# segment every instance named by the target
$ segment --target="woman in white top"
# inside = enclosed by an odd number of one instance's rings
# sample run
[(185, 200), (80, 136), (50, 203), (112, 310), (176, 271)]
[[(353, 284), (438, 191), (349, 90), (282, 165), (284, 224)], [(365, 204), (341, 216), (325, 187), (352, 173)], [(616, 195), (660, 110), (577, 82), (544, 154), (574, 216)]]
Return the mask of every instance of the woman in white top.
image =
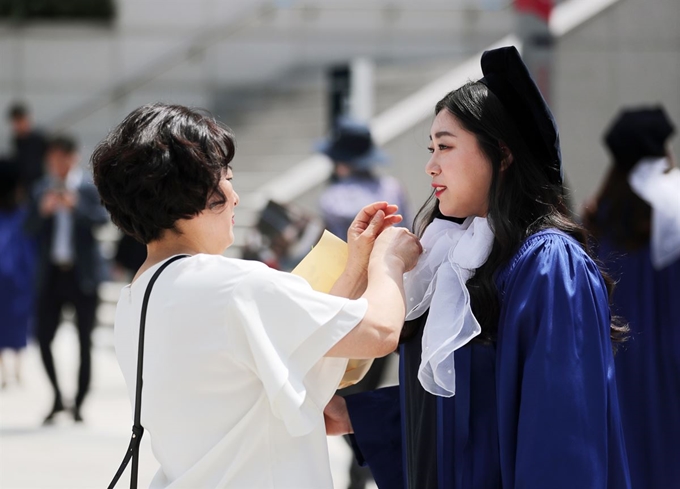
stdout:
[(159, 488), (332, 488), (323, 413), (344, 372), (348, 358), (372, 358), (386, 355), (396, 348), (405, 313), (402, 274), (414, 266), (421, 249), (417, 239), (403, 228), (390, 227), (401, 220), (392, 204), (378, 203), (363, 208), (348, 233), (350, 262), (330, 294), (315, 292), (302, 278), (270, 269), (261, 263), (223, 257), (222, 253), (233, 241), (234, 209), (240, 201), (232, 186), (231, 162), (235, 148), (232, 134), (209, 117), (181, 106), (154, 104), (136, 109), (98, 145), (92, 157), (95, 182), (115, 225), (147, 245), (148, 257), (131, 284), (122, 290), (115, 318), (116, 353), (134, 405), (139, 319), (144, 292), (153, 273), (168, 259), (177, 255), (190, 255), (172, 264), (161, 274), (150, 297), (145, 330), (142, 424), (150, 434), (153, 451), (161, 466), (150, 487)]

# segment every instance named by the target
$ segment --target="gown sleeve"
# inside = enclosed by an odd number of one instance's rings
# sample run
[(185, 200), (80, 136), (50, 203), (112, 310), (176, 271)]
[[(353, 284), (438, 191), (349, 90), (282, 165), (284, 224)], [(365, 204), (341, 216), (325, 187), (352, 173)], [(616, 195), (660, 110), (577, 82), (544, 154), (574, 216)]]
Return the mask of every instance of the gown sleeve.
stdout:
[(362, 465), (368, 465), (379, 489), (400, 489), (404, 488), (403, 477), (402, 450), (401, 415), (399, 385), (355, 394), (345, 397), (354, 432), (351, 437), (352, 447), (358, 462)]
[(564, 235), (552, 234), (528, 243), (510, 272), (504, 286), (498, 337), (497, 387), (502, 480), (504, 487), (528, 489), (551, 488), (597, 488), (628, 487), (625, 451), (622, 439), (615, 380), (612, 347), (609, 336), (610, 316), (606, 287), (598, 268), (577, 243)]
[(325, 357), (326, 353), (360, 322), (366, 312), (367, 304), (365, 299), (351, 300), (314, 291), (305, 280), (292, 274), (280, 272), (263, 266), (247, 275), (235, 288), (228, 303), (227, 312), (230, 323), (234, 347), (232, 353), (236, 359), (253, 371), (261, 381), (274, 414), (285, 423), (286, 428), (292, 436), (307, 435), (322, 418), (322, 412), (337, 388), (347, 365), (347, 359)]

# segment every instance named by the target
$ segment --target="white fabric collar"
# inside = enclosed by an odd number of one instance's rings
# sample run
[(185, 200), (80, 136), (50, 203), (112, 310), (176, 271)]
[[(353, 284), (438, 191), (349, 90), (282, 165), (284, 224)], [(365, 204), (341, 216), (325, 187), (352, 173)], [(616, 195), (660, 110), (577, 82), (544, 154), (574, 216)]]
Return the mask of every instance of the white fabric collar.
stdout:
[(674, 167), (669, 170), (670, 165), (667, 158), (645, 158), (636, 164), (628, 176), (629, 183), (634, 192), (652, 207), (652, 217), (650, 247), (651, 260), (655, 269), (660, 270), (671, 264), (680, 257), (680, 169)]
[(455, 393), (454, 351), (466, 344), (481, 332), (481, 328), (471, 310), (469, 293), (465, 285), (476, 269), (485, 263), (493, 246), (494, 235), (485, 218), (468, 218), (461, 224), (441, 219), (434, 219), (421, 238), (424, 251), (414, 269), (404, 275), (404, 283), (408, 312), (405, 319), (410, 320), (418, 318), (429, 309), (429, 314), (425, 323), (422, 341), (422, 354), (418, 377), (424, 389), (434, 395), (451, 398)]

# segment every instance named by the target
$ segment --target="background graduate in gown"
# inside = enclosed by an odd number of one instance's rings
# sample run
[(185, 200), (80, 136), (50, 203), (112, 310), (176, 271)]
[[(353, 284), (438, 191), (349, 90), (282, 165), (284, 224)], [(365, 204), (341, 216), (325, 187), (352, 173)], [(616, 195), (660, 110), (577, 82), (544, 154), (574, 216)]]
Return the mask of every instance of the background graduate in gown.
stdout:
[(616, 356), (616, 370), (622, 419), (633, 488), (665, 488), (680, 487), (680, 354), (680, 170), (675, 167), (667, 143), (674, 131), (674, 125), (661, 107), (636, 107), (624, 110), (617, 116), (605, 133), (605, 142), (612, 156), (612, 163), (601, 190), (587, 210), (586, 216), (589, 227), (598, 240), (598, 254), (617, 281), (612, 307), (614, 313), (623, 316), (630, 324), (630, 339)]
[(560, 146), (556, 123), (514, 46), (486, 52), (481, 59), (484, 78), (451, 92), (437, 104), (431, 130), (430, 159), (425, 169), (432, 178), (434, 195), (421, 211), (416, 223), (425, 252), (405, 282), (410, 283), (406, 296), (410, 320), (402, 333), (400, 386), (333, 400), (326, 409), (328, 433), (354, 432), (356, 454), (370, 465), (379, 488), (469, 489), (474, 488), (630, 488), (618, 402), (613, 349), (626, 330), (612, 322), (608, 301), (611, 282), (588, 255), (585, 231), (569, 218), (564, 206)]

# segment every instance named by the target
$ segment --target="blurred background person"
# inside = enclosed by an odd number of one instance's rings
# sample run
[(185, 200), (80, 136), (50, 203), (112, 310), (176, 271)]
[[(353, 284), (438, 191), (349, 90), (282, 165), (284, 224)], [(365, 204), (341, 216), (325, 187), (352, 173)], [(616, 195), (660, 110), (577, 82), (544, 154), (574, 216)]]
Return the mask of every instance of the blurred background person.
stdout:
[[(333, 170), (329, 184), (322, 193), (319, 199), (319, 209), (326, 229), (343, 240), (347, 240), (347, 232), (352, 221), (359, 210), (372, 202), (383, 201), (397, 205), (401, 214), (404, 218), (401, 225), (411, 228), (411, 218), (405, 191), (399, 181), (393, 176), (376, 174), (376, 167), (388, 164), (389, 158), (387, 154), (374, 144), (369, 126), (342, 115), (338, 120), (330, 136), (315, 148), (333, 162)], [(378, 388), (383, 380), (390, 356), (375, 359), (370, 369), (360, 382), (339, 392), (343, 396)], [(349, 489), (363, 489), (372, 478), (369, 467), (360, 467), (353, 456), (350, 463), (350, 478)]]
[(52, 422), (55, 415), (65, 408), (59, 386), (51, 349), (51, 345), (61, 321), (62, 310), (66, 304), (73, 305), (80, 346), (80, 369), (78, 381), (78, 388), (73, 407), (73, 416), (76, 421), (82, 421), (81, 407), (89, 389), (91, 369), (91, 337), (98, 301), (97, 289), (105, 274), (105, 263), (93, 234), (94, 228), (108, 222), (108, 215), (101, 204), (97, 190), (91, 182), (85, 179), (84, 171), (79, 165), (79, 155), (76, 141), (70, 136), (56, 136), (48, 142), (46, 157), (47, 175), (34, 186), (29, 213), (26, 220), (26, 230), (39, 240), (39, 249), (37, 284), (37, 312), (36, 333), (44, 366), (54, 391), (54, 403), (44, 423)]
[(612, 313), (622, 316), (630, 325), (630, 338), (615, 356), (618, 391), (633, 488), (671, 488), (680, 485), (680, 392), (680, 222), (680, 170), (674, 167), (672, 154), (667, 144), (674, 131), (674, 125), (662, 107), (637, 107), (624, 110), (614, 119), (603, 138), (611, 154), (612, 162), (600, 192), (586, 208), (585, 221), (598, 242), (598, 255), (618, 282), (613, 293)]
[(318, 241), (323, 231), (323, 225), (319, 217), (310, 212), (306, 211), (291, 203), (283, 204), (270, 200), (259, 214), (256, 224), (248, 232), (241, 256), (245, 259), (260, 261), (275, 269), (283, 271), (292, 271)]
[(19, 180), (22, 199), (30, 193), (31, 186), (43, 176), (44, 170), (44, 159), (47, 143), (45, 135), (39, 130), (34, 127), (30, 111), (27, 105), (20, 103), (13, 103), (8, 110), (8, 118), (10, 122), (12, 133), (12, 161), (19, 169)]
[(372, 202), (383, 201), (398, 205), (400, 214), (404, 217), (401, 225), (411, 227), (411, 215), (408, 208), (406, 194), (396, 177), (376, 174), (375, 170), (377, 166), (386, 165), (389, 160), (388, 155), (375, 145), (368, 126), (346, 117), (340, 117), (329, 138), (317, 145), (316, 150), (328, 157), (333, 162), (333, 171), (329, 184), (320, 197), (319, 202), (320, 210), (326, 229), (345, 241), (347, 231), (354, 217), (359, 210)]
[(8, 381), (7, 350), (14, 351), (14, 377), (18, 384), (21, 380), (21, 351), (26, 347), (30, 328), (34, 314), (34, 285), (33, 281), (36, 253), (34, 240), (28, 237), (23, 230), (23, 223), (26, 216), (26, 206), (19, 204), (19, 169), (3, 157), (0, 161), (0, 310), (2, 310), (2, 321), (0, 321), (0, 386), (5, 387)]

